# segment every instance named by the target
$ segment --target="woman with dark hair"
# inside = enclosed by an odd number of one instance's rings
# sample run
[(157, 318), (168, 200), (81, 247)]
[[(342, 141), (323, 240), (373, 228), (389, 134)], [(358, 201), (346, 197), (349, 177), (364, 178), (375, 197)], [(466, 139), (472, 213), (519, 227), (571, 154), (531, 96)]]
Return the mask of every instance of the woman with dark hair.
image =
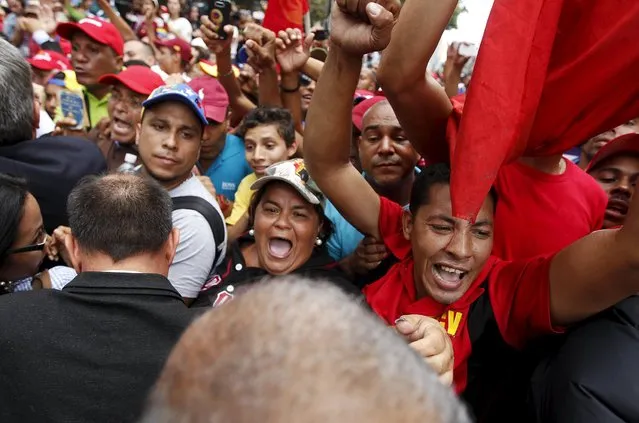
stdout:
[(324, 214), (325, 198), (309, 177), (302, 159), (295, 159), (278, 163), (269, 167), (265, 175), (254, 183), (251, 187), (255, 191), (249, 209), (249, 224), (250, 230), (247, 235), (240, 237), (227, 253), (226, 259), (217, 269), (212, 279), (207, 282), (195, 305), (207, 305), (215, 307), (233, 298), (239, 288), (250, 285), (269, 275), (275, 276), (291, 274), (297, 274), (313, 278), (322, 278), (333, 282), (349, 293), (359, 294), (357, 288), (338, 270), (337, 265), (330, 257), (324, 245), (325, 241), (332, 234), (332, 224)]
[(0, 225), (0, 295), (17, 291), (27, 291), (32, 289), (31, 283), (48, 251), (50, 240), (44, 228), (40, 208), (36, 199), (28, 192), (25, 180), (5, 174), (0, 174)]

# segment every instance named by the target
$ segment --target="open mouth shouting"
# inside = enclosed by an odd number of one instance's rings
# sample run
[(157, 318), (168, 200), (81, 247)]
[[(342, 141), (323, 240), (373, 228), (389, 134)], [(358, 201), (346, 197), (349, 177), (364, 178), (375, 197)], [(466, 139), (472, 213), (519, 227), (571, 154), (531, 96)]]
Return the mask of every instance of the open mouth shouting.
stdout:
[(454, 291), (460, 288), (464, 279), (469, 274), (468, 270), (443, 264), (432, 264), (432, 273), (436, 283), (439, 288), (445, 291)]
[(285, 259), (290, 256), (293, 249), (293, 243), (288, 239), (281, 237), (271, 237), (268, 242), (268, 250), (270, 255), (277, 259)]

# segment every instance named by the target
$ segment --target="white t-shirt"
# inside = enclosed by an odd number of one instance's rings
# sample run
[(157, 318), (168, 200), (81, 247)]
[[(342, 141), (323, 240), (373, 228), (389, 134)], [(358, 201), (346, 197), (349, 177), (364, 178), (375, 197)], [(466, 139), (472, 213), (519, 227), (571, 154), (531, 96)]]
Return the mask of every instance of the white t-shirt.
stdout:
[[(168, 278), (176, 290), (185, 298), (196, 298), (202, 287), (212, 275), (214, 270), (221, 262), (226, 254), (227, 234), (224, 225), (225, 234), (223, 240), (215, 240), (209, 224), (201, 214), (193, 210), (180, 209), (172, 212), (173, 226), (179, 229), (180, 234), (176, 254), (169, 270)], [(217, 201), (207, 190), (197, 178), (191, 177), (180, 185), (168, 192), (171, 197), (192, 196), (200, 197), (213, 205), (220, 214), (221, 222), (225, 221)], [(218, 241), (223, 243), (223, 249), (217, 263), (213, 264)]]
[(191, 24), (185, 17), (181, 17), (175, 20), (168, 18), (166, 20), (169, 31), (190, 43), (192, 40), (192, 33), (193, 29)]

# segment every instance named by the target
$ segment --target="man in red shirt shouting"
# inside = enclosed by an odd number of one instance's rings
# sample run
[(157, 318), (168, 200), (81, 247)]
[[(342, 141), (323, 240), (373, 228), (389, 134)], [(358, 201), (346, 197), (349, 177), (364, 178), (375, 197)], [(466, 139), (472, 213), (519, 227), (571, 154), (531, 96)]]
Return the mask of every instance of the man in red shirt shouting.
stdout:
[[(595, 232), (555, 254), (514, 262), (502, 261), (492, 256), (494, 196), (486, 197), (474, 223), (454, 217), (451, 204), (449, 166), (441, 164), (428, 167), (418, 176), (413, 186), (409, 211), (375, 193), (349, 161), (350, 145), (350, 113), (363, 55), (371, 51), (383, 50), (389, 42), (398, 8), (396, 4), (388, 5), (388, 10), (378, 3), (359, 4), (353, 0), (339, 0), (332, 14), (331, 48), (309, 110), (305, 132), (305, 158), (308, 168), (319, 187), (346, 219), (362, 233), (383, 241), (387, 248), (399, 261), (383, 278), (363, 289), (367, 300), (374, 311), (389, 324), (405, 314), (421, 314), (439, 319), (452, 339), (455, 356), (455, 386), (459, 393), (472, 383), (478, 367), (468, 365), (490, 333), (510, 346), (519, 349), (538, 336), (562, 331), (562, 327), (582, 320), (639, 291), (639, 254), (634, 242), (639, 234), (639, 199), (630, 212), (624, 228), (618, 231)], [(424, 24), (444, 27), (447, 20), (432, 14)], [(433, 105), (420, 105), (425, 114)], [(494, 341), (487, 348), (495, 348)]]

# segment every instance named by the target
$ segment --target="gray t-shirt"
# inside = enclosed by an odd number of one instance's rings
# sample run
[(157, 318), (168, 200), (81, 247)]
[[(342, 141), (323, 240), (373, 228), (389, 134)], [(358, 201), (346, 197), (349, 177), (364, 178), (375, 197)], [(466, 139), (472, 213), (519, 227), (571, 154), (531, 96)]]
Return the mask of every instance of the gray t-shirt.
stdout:
[[(180, 209), (172, 212), (173, 226), (179, 229), (179, 242), (173, 262), (170, 267), (168, 277), (174, 288), (185, 298), (196, 298), (202, 287), (212, 275), (214, 269), (224, 258), (226, 253), (227, 235), (225, 227), (225, 235), (223, 240), (215, 240), (209, 224), (201, 214), (194, 210)], [(220, 214), (222, 223), (225, 219), (216, 200), (196, 177), (191, 177), (179, 186), (169, 191), (170, 197), (195, 196), (200, 197), (212, 204)], [(217, 263), (213, 264), (218, 241), (223, 243), (223, 249)]]

